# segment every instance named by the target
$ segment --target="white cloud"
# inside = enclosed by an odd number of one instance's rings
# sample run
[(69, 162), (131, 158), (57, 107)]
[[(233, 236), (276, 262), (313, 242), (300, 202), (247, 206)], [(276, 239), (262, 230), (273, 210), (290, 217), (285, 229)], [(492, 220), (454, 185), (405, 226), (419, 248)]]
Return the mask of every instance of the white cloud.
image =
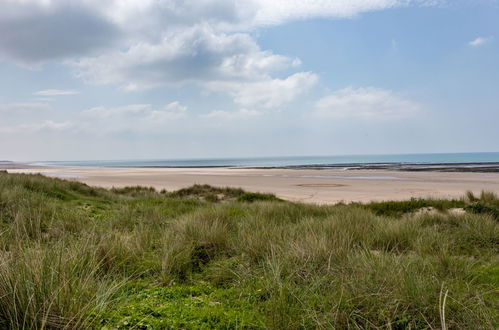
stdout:
[(171, 0), (122, 1), (105, 2), (87, 1), (88, 4), (102, 12), (104, 16), (119, 26), (122, 31), (127, 31), (127, 44), (104, 53), (103, 55), (82, 57), (66, 62), (76, 68), (77, 75), (92, 83), (103, 84), (118, 84), (128, 90), (156, 87), (167, 84), (198, 83), (232, 80), (268, 80), (273, 72), (299, 66), (299, 59), (286, 57), (261, 49), (253, 38), (247, 32), (260, 26), (280, 24), (293, 20), (316, 17), (351, 17), (361, 13), (413, 4), (422, 4), (428, 2), (423, 0), (309, 0), (305, 1), (291, 0), (244, 0), (240, 1), (218, 0), (197, 0), (175, 1)]
[(108, 108), (101, 106), (88, 109), (82, 112), (82, 116), (85, 118), (97, 120), (109, 118), (114, 117), (127, 117), (136, 116), (141, 117), (153, 110), (151, 104), (134, 104), (136, 105), (131, 105), (120, 107)]
[(52, 113), (53, 109), (46, 103), (10, 103), (8, 104), (0, 104), (0, 131), (5, 132), (17, 132), (32, 131), (36, 130), (34, 127), (26, 126), (26, 123), (33, 122), (40, 122), (47, 118), (48, 115)]
[(145, 119), (154, 123), (163, 123), (177, 119), (185, 117), (188, 108), (182, 105), (177, 101), (170, 103), (163, 108), (158, 110), (153, 110), (147, 115)]
[(70, 129), (70, 122), (60, 122), (46, 119), (48, 115), (53, 115), (53, 110), (48, 103), (11, 103), (9, 104), (0, 104), (0, 132), (5, 133), (26, 133), (44, 131), (58, 131)]
[(304, 19), (314, 17), (352, 17), (365, 12), (396, 7), (401, 5), (404, 1), (390, 0), (370, 0), (372, 1), (360, 0), (332, 1), (328, 0), (311, 0), (307, 1), (299, 0), (258, 0), (258, 10), (254, 20), (256, 24), (281, 24), (287, 21), (299, 19)]
[(0, 2), (0, 56), (11, 61), (33, 65), (52, 60), (61, 60), (75, 66), (79, 75), (92, 83), (118, 84), (130, 89), (152, 87), (169, 83), (229, 79), (246, 79), (269, 74), (276, 70), (285, 69), (297, 64), (298, 60), (260, 49), (255, 41), (248, 33), (261, 26), (281, 24), (294, 20), (319, 17), (348, 18), (367, 12), (409, 5), (426, 5), (433, 1), (425, 0), (242, 0), (140, 0), (78, 0), (5, 0)]
[[(271, 0), (186, 0), (182, 1), (168, 0), (158, 0), (128, 1), (118, 0), (102, 2), (97, 0), (86, 1), (94, 7), (98, 7), (101, 12), (116, 23), (126, 28), (132, 26), (138, 29), (153, 25), (160, 29), (173, 25), (180, 25), (184, 26), (207, 22), (218, 29), (227, 31), (232, 30), (252, 29), (264, 25), (272, 25), (283, 24), (290, 21), (317, 17), (332, 18), (349, 18), (367, 12), (411, 5), (420, 5), (425, 6), (438, 4), (444, 0)], [(133, 20), (136, 24), (128, 24)]]
[(218, 110), (212, 111), (207, 114), (201, 115), (200, 117), (204, 118), (220, 120), (230, 120), (247, 119), (257, 117), (263, 114), (261, 111), (244, 109), (241, 109), (236, 111), (224, 111)]
[(82, 130), (91, 131), (97, 131), (103, 133), (114, 131), (123, 131), (127, 130), (144, 132), (161, 130), (180, 119), (185, 118), (187, 114), (187, 107), (177, 102), (172, 102), (161, 108), (156, 108), (149, 104), (138, 104), (112, 108), (102, 107), (95, 107), (82, 112), (78, 121), (78, 128)]
[(95, 119), (116, 118), (136, 117), (142, 119), (150, 117), (154, 114), (161, 113), (168, 114), (172, 117), (184, 115), (187, 110), (187, 107), (180, 104), (180, 103), (176, 101), (168, 104), (162, 108), (156, 109), (150, 104), (137, 104), (111, 108), (101, 107), (95, 107), (82, 112), (83, 117)]
[(183, 113), (187, 111), (188, 107), (181, 104), (177, 100), (166, 105), (164, 109), (166, 113), (167, 112), (170, 112)]
[(246, 107), (277, 108), (282, 106), (287, 103), (291, 102), (300, 95), (306, 92), (318, 82), (318, 76), (309, 72), (301, 72), (292, 75), (284, 79), (266, 79), (254, 82), (213, 82), (207, 85), (208, 89), (214, 91), (221, 91), (230, 93), (233, 97), (235, 103)]
[(393, 91), (371, 87), (354, 89), (349, 87), (337, 91), (330, 95), (323, 98), (316, 102), (315, 109), (315, 116), (322, 118), (335, 118), (339, 119), (346, 118), (352, 118), (368, 120), (376, 120), (399, 119), (411, 116), (423, 109), (420, 105), (404, 98)]
[[(41, 65), (48, 61), (60, 61), (72, 68), (77, 76), (92, 84), (114, 84), (128, 91), (163, 86), (179, 86), (193, 84), (212, 91), (228, 93), (238, 107), (261, 110), (281, 107), (291, 102), (317, 84), (318, 75), (308, 72), (293, 73), (300, 64), (300, 59), (274, 53), (270, 50), (262, 49), (251, 34), (254, 30), (264, 26), (284, 24), (291, 21), (314, 18), (350, 18), (368, 12), (413, 5), (433, 5), (435, 0), (192, 0), (79, 0), (3, 0), (0, 5), (0, 58), (25, 65)], [(149, 104), (121, 108), (96, 108), (86, 111), (84, 117), (93, 115), (97, 118), (114, 118), (118, 126), (127, 127), (123, 115), (139, 117), (137, 125), (152, 126), (183, 116), (183, 112), (152, 108)], [(35, 92), (37, 96), (75, 95), (77, 91), (54, 89)], [(276, 79), (276, 72), (289, 75)]]
[(44, 103), (11, 103), (7, 104), (0, 104), (0, 114), (3, 113), (7, 113), (11, 115), (14, 115), (22, 113), (31, 113), (45, 111), (50, 110), (50, 106), (48, 104)]
[(50, 131), (62, 131), (71, 129), (74, 125), (72, 123), (68, 121), (62, 122), (58, 122), (50, 120), (45, 120), (39, 123), (22, 125), (21, 128), (33, 131), (47, 130)]
[(43, 120), (43, 121), (27, 124), (14, 125), (6, 126), (0, 126), (0, 133), (30, 133), (43, 131), (48, 132), (65, 131), (69, 130), (73, 128), (73, 124), (69, 121), (62, 122), (58, 122), (51, 120)]
[(477, 38), (469, 42), (468, 45), (472, 47), (479, 47), (492, 42), (494, 38), (492, 37), (477, 37)]
[[(6, 111), (12, 112), (5, 120), (0, 116), (0, 123), (4, 124), (10, 121), (9, 125), (0, 126), (0, 132), (7, 133), (16, 133), (46, 131), (62, 131), (83, 132), (95, 134), (126, 131), (134, 131), (143, 132), (160, 131), (164, 128), (173, 125), (179, 120), (187, 117), (187, 107), (177, 102), (172, 102), (162, 107), (154, 107), (149, 104), (137, 104), (118, 107), (96, 107), (88, 109), (65, 121), (46, 119), (46, 114), (41, 117), (34, 114), (40, 110), (51, 109), (47, 105), (41, 104), (20, 104), (0, 105), (0, 115)], [(21, 113), (21, 116), (12, 116)]]
[(73, 95), (80, 94), (80, 92), (75, 90), (66, 90), (50, 89), (46, 89), (48, 90), (43, 90), (33, 93), (33, 95), (38, 96), (58, 96)]
[(208, 26), (197, 26), (178, 32), (165, 35), (159, 42), (154, 44), (144, 42), (134, 45), (123, 51), (115, 51), (96, 57), (87, 57), (71, 63), (77, 70), (78, 75), (92, 83), (105, 84), (113, 83), (124, 84), (123, 87), (130, 90), (157, 86), (167, 84), (180, 84), (188, 82), (204, 82), (213, 80), (260, 79), (271, 72), (288, 68), (298, 64), (299, 60), (276, 55), (269, 51), (262, 51), (253, 39), (247, 34), (240, 33), (232, 34), (217, 33)]

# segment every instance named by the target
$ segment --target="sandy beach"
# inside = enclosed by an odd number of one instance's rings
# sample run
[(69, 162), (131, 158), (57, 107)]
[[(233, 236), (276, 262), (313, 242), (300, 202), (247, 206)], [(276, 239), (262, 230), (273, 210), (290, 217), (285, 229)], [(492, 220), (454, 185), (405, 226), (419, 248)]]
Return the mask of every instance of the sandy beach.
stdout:
[(387, 200), (402, 200), (414, 197), (455, 198), (461, 197), (468, 190), (478, 193), (483, 190), (499, 193), (499, 173), (458, 173), (436, 172), (414, 172), (375, 170), (319, 170), (285, 169), (199, 168), (15, 168), (6, 170), (11, 173), (39, 173), (49, 176), (81, 181), (89, 185), (109, 188), (135, 185), (150, 186), (171, 191), (197, 184), (208, 184), (216, 186), (238, 187), (254, 192), (274, 193), (279, 197), (287, 200), (321, 204), (332, 204), (340, 202), (363, 202)]

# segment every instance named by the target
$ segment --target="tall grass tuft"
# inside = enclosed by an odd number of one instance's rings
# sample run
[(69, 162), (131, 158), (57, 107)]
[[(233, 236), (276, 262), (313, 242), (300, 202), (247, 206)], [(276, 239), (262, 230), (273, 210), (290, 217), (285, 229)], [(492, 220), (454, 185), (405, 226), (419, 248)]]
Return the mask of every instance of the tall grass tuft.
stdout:
[[(89, 187), (78, 183), (32, 175), (13, 175), (0, 172), (0, 328), (13, 329), (136, 328), (269, 328), (274, 329), (387, 328), (493, 329), (499, 324), (499, 224), (496, 212), (499, 208), (499, 199), (495, 194), (483, 192), (478, 197), (471, 193), (459, 200), (424, 200), (328, 206), (315, 206), (281, 201), (272, 196), (245, 192), (239, 189), (196, 186), (171, 193), (136, 187), (107, 190)], [(417, 210), (430, 206), (438, 211), (424, 213)], [(458, 213), (449, 211), (457, 207), (466, 210)]]
[(112, 297), (119, 285), (116, 281), (105, 276), (101, 271), (102, 261), (97, 255), (92, 245), (81, 242), (64, 244), (60, 242), (49, 249), (39, 244), (13, 247), (10, 251), (0, 254), (0, 323), (9, 328), (25, 329), (60, 328), (79, 328), (88, 323), (92, 313), (98, 313)]

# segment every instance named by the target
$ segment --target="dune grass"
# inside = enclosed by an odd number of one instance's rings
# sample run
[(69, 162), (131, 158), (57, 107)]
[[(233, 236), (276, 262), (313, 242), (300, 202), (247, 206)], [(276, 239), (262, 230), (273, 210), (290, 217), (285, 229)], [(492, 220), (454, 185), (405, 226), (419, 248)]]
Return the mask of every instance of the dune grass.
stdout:
[[(215, 328), (224, 329), (387, 328), (493, 329), (499, 327), (499, 224), (498, 220), (499, 200), (494, 194), (468, 195), (456, 201), (419, 200), (358, 205), (317, 206), (285, 202), (271, 195), (248, 193), (238, 189), (195, 186), (172, 193), (151, 188), (135, 187), (108, 190), (89, 187), (83, 184), (40, 176), (0, 173), (0, 328), (14, 329), (67, 328), (138, 329)], [(414, 214), (420, 208), (430, 206), (441, 211), (436, 213)], [(447, 209), (462, 207), (468, 212), (463, 214), (447, 213)]]

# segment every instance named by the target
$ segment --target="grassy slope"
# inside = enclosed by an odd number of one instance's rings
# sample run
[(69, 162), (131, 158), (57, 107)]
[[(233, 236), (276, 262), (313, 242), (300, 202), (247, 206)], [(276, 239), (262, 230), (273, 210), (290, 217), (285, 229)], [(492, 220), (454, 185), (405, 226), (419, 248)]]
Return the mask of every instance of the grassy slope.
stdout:
[[(92, 188), (82, 184), (34, 175), (13, 175), (0, 172), (0, 328), (73, 328), (78, 327), (134, 329), (179, 328), (356, 328), (493, 328), (498, 326), (499, 276), (499, 200), (491, 194), (471, 195), (457, 201), (418, 200), (357, 205), (313, 206), (280, 201), (273, 196), (248, 193), (238, 189), (220, 189), (207, 186), (196, 186), (172, 193), (137, 187), (109, 190)], [(442, 210), (442, 214), (410, 215), (414, 211), (427, 205)], [(445, 209), (464, 206), (469, 212), (463, 215), (446, 214)]]

